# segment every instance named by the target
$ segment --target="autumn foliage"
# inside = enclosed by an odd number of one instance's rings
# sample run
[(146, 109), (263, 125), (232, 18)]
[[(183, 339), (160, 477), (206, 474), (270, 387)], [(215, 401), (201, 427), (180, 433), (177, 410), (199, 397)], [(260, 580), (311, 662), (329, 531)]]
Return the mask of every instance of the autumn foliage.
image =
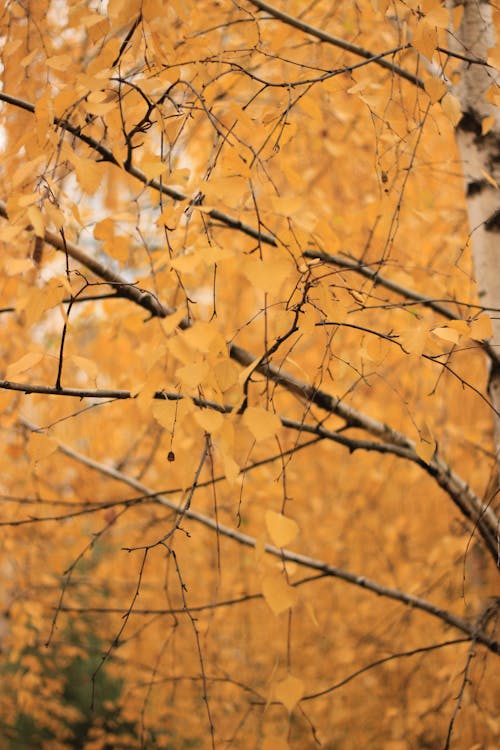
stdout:
[[(456, 90), (468, 50), (453, 55), (447, 28), (460, 29), (463, 9), (434, 0), (287, 3), (157, 0), (4, 2), (1, 16), (2, 52), (0, 201), (2, 371), (0, 384), (1, 572), (0, 746), (19, 749), (226, 748), (354, 750), (360, 748), (494, 750), (500, 741), (498, 658), (498, 484), (488, 372), (500, 366), (491, 331), (496, 311), (482, 305), (476, 286), (462, 162), (455, 140), (464, 109)], [(494, 68), (499, 48), (479, 63), (492, 79), (484, 94), (489, 106), (500, 103)], [(495, 117), (482, 118), (483, 137), (493, 132)], [(498, 188), (495, 175), (483, 169), (487, 185)]]

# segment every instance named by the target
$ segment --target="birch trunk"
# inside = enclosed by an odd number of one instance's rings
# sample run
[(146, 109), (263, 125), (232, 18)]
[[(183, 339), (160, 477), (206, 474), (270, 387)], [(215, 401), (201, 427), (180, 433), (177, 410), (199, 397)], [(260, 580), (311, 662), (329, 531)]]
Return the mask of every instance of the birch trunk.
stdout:
[[(478, 0), (455, 0), (454, 5), (463, 5), (464, 9), (460, 26), (450, 32), (450, 41), (454, 50), (470, 60), (461, 64), (460, 79), (453, 93), (459, 99), (463, 116), (457, 127), (456, 137), (463, 167), (474, 266), (480, 302), (489, 313), (492, 325), (493, 335), (490, 341), (497, 357), (490, 361), (488, 389), (493, 406), (500, 414), (500, 194), (498, 186), (500, 182), (500, 111), (487, 97), (488, 91), (499, 81), (498, 71), (485, 64), (489, 51), (495, 44), (495, 34), (491, 3)], [(495, 451), (497, 459), (497, 474), (500, 467), (500, 418), (495, 414)], [(486, 118), (493, 118), (493, 126), (483, 135), (483, 123)], [(498, 489), (498, 478), (493, 493)]]

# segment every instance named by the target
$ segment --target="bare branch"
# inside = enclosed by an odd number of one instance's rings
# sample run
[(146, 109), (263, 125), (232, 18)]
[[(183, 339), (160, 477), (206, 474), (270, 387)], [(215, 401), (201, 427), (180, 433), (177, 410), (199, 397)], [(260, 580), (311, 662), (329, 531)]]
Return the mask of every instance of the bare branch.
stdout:
[(333, 685), (315, 693), (306, 695), (300, 700), (307, 701), (315, 699), (331, 693), (337, 690), (368, 671), (396, 659), (412, 657), (418, 654), (425, 653), (449, 646), (456, 645), (463, 643), (468, 643), (472, 640), (472, 636), (466, 638), (454, 639), (417, 648), (408, 651), (398, 652), (392, 654), (386, 657), (381, 658), (357, 670)]

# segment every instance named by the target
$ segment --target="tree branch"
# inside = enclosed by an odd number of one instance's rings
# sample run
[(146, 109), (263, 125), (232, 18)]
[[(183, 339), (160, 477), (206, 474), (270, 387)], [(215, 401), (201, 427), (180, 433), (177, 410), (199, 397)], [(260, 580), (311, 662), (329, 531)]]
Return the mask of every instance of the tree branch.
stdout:
[[(322, 30), (307, 23), (276, 8), (268, 3), (261, 0), (249, 0), (250, 4), (268, 13), (274, 18), (283, 22), (288, 25), (312, 36), (324, 42), (345, 50), (360, 57), (367, 59), (376, 57), (376, 54), (359, 46), (346, 41), (341, 38), (333, 36)], [(381, 58), (379, 59), (374, 59), (374, 63), (387, 70), (410, 82), (419, 88), (424, 89), (423, 81), (417, 76), (407, 71), (396, 64)]]
[[(327, 430), (322, 424), (312, 425), (280, 416), (281, 424), (287, 428), (317, 436), (342, 445), (350, 451), (363, 450), (395, 455), (416, 464), (437, 482), (464, 516), (472, 522), (484, 540), (496, 564), (499, 565), (500, 545), (500, 523), (492, 507), (483, 503), (462, 478), (452, 470), (449, 464), (436, 453), (427, 464), (417, 453), (415, 443), (404, 435), (348, 406), (336, 398), (303, 383), (277, 369), (272, 364), (261, 364), (256, 368), (277, 382), (284, 384), (287, 389), (310, 402), (319, 398), (318, 406), (342, 417), (346, 423), (345, 427), (359, 428), (376, 436), (381, 442), (352, 438), (338, 431)], [(0, 388), (30, 393), (39, 393), (48, 395), (113, 399), (128, 399), (134, 397), (130, 391), (106, 389), (77, 389), (16, 383), (3, 380), (0, 384)], [(222, 413), (230, 413), (234, 408), (199, 398), (193, 398), (193, 403), (200, 407), (214, 409)], [(185, 397), (176, 393), (157, 391), (152, 398), (159, 399), (180, 400)], [(245, 353), (244, 365), (251, 355), (238, 347), (238, 354)]]
[[(54, 124), (71, 134), (83, 142), (97, 153), (103, 161), (113, 164), (119, 168), (123, 168), (126, 172), (137, 178), (140, 182), (177, 201), (188, 201), (188, 205), (194, 208), (199, 208), (199, 202), (196, 196), (190, 200), (187, 195), (166, 185), (161, 180), (149, 180), (143, 172), (132, 164), (121, 164), (111, 150), (83, 132), (79, 126), (72, 125), (67, 119), (55, 117)], [(231, 228), (239, 231), (268, 245), (277, 246), (276, 238), (271, 234), (261, 231), (217, 209), (212, 209), (205, 214)], [(0, 100), (34, 114), (35, 108), (32, 103), (10, 95), (0, 90)]]
[[(284, 561), (293, 562), (302, 567), (317, 571), (327, 576), (337, 578), (351, 584), (365, 589), (373, 593), (399, 602), (412, 608), (420, 610), (469, 635), (474, 637), (475, 641), (482, 644), (494, 653), (500, 654), (500, 643), (478, 628), (476, 624), (472, 624), (448, 611), (412, 594), (385, 586), (364, 576), (330, 565), (323, 561), (268, 544), (264, 548), (266, 552)], [(254, 548), (257, 543), (255, 538), (223, 524), (208, 516), (190, 508), (186, 509), (164, 496), (159, 494), (155, 500), (161, 505), (167, 507), (177, 513), (183, 512), (185, 516), (242, 545)], [(129, 486), (144, 494), (153, 494), (150, 489), (137, 480), (113, 468), (92, 459), (60, 443), (58, 450), (65, 455), (104, 475)], [(23, 419), (24, 425), (35, 432), (39, 428)]]
[[(380, 275), (378, 270), (362, 262), (341, 256), (307, 249), (303, 254), (304, 257), (319, 260), (325, 263), (350, 270), (373, 281), (375, 286), (379, 285), (398, 294), (406, 299), (413, 300), (433, 310), (438, 314), (449, 320), (464, 320), (461, 316), (455, 313), (448, 308), (431, 298)], [(477, 344), (485, 351), (492, 361), (500, 364), (500, 356), (487, 340)]]
[[(415, 450), (415, 444), (404, 435), (391, 428), (386, 424), (367, 416), (346, 404), (341, 400), (298, 379), (261, 357), (256, 357), (242, 347), (232, 344), (228, 347), (230, 357), (245, 367), (255, 364), (255, 371), (282, 386), (301, 399), (343, 419), (348, 427), (359, 428), (373, 435), (386, 444), (408, 450), (414, 462), (423, 465)], [(500, 561), (500, 523), (492, 508), (484, 505), (463, 480), (436, 454), (428, 466), (439, 485), (445, 490), (462, 513), (477, 527), (497, 565)], [(175, 311), (164, 305), (151, 293), (138, 288), (72, 243), (46, 229), (44, 239), (61, 252), (66, 253), (115, 287), (117, 295), (127, 298), (149, 311), (152, 316), (166, 317)], [(189, 328), (189, 321), (185, 318), (178, 323), (181, 329)], [(7, 217), (5, 206), (0, 202), (0, 215)], [(80, 395), (73, 391), (72, 395)], [(111, 397), (108, 391), (106, 397)]]

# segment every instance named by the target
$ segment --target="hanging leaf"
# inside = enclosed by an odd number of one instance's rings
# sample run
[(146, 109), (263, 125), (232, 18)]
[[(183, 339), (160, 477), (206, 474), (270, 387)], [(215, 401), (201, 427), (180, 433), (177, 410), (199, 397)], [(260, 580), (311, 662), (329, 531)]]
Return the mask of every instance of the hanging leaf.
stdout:
[(281, 429), (281, 423), (278, 416), (261, 407), (248, 407), (244, 412), (243, 421), (258, 442), (274, 436)]
[(439, 338), (453, 343), (457, 343), (460, 338), (460, 333), (452, 328), (444, 326), (432, 329), (432, 333)]
[(33, 351), (24, 355), (19, 359), (6, 368), (6, 378), (11, 379), (23, 372), (29, 370), (41, 361), (43, 357), (43, 353), (38, 351)]
[(282, 575), (276, 574), (270, 574), (265, 576), (262, 582), (262, 592), (267, 603), (275, 615), (277, 615), (294, 606), (297, 601), (298, 596), (297, 591), (288, 584)]
[(209, 434), (217, 433), (222, 426), (224, 419), (223, 415), (216, 411), (208, 409), (204, 409), (202, 410), (198, 410), (194, 413), (194, 417), (197, 423)]
[(413, 328), (407, 329), (400, 332), (399, 336), (399, 340), (404, 349), (407, 353), (419, 356), (422, 354), (425, 347), (429, 332), (425, 325), (418, 325)]
[(177, 369), (176, 374), (177, 377), (181, 383), (189, 388), (197, 388), (207, 376), (209, 372), (209, 365), (205, 362), (200, 362), (190, 365), (186, 365)]
[(287, 678), (276, 685), (274, 693), (276, 700), (280, 701), (287, 709), (290, 714), (293, 710), (305, 693), (305, 689), (303, 681), (296, 677), (290, 674)]
[(462, 117), (461, 107), (459, 101), (453, 94), (447, 93), (443, 98), (441, 102), (441, 106), (445, 114), (448, 118), (453, 126), (457, 126)]
[(285, 547), (296, 537), (299, 531), (299, 526), (294, 520), (273, 511), (267, 509), (265, 516), (266, 525), (273, 544), (279, 547)]
[(425, 90), (429, 96), (430, 100), (433, 104), (437, 102), (443, 97), (447, 90), (446, 85), (442, 79), (436, 77), (432, 77), (432, 78), (425, 80)]
[(475, 340), (480, 341), (489, 339), (493, 336), (493, 332), (491, 320), (487, 313), (481, 315), (475, 320), (472, 321), (470, 325), (470, 336)]
[(152, 409), (152, 414), (158, 422), (170, 432), (172, 432), (178, 409), (179, 402), (174, 400), (158, 399), (153, 402)]
[(412, 46), (422, 55), (429, 60), (432, 60), (433, 55), (438, 43), (438, 36), (436, 28), (427, 23), (425, 20), (421, 20), (417, 26), (413, 37)]
[(214, 375), (220, 389), (223, 393), (231, 388), (239, 382), (238, 380), (240, 371), (236, 363), (229, 359), (227, 359), (217, 363), (214, 367)]

